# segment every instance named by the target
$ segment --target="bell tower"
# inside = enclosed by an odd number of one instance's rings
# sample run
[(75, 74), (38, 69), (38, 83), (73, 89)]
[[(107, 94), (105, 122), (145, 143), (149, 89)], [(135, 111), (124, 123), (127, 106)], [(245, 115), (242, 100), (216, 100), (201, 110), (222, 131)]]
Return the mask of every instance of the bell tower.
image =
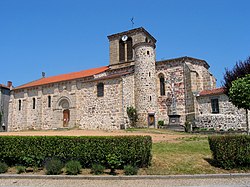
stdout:
[(156, 42), (155, 38), (148, 33), (144, 28), (140, 27), (141, 28), (138, 28), (123, 32), (115, 34), (108, 36), (109, 42), (109, 49), (110, 63), (110, 67), (113, 68), (124, 66), (132, 65), (134, 64), (135, 56), (135, 50), (133, 46), (139, 43), (144, 42), (156, 43)]

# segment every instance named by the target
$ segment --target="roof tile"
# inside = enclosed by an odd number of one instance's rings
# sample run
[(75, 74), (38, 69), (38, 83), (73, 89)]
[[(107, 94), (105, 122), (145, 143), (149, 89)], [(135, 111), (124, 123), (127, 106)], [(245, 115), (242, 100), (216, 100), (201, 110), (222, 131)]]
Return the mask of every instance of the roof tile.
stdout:
[(200, 92), (200, 96), (212, 95), (223, 94), (225, 93), (225, 88), (221, 87), (222, 88), (217, 88), (209, 90), (204, 90)]
[(39, 79), (23, 85), (16, 87), (15, 90), (17, 89), (21, 89), (31, 87), (43, 85), (59, 82), (72, 80), (81, 78), (95, 75), (103, 72), (109, 69), (108, 66), (104, 66), (102, 67), (101, 67), (85, 70), (82, 71), (65, 74), (63, 74), (55, 76), (48, 77)]

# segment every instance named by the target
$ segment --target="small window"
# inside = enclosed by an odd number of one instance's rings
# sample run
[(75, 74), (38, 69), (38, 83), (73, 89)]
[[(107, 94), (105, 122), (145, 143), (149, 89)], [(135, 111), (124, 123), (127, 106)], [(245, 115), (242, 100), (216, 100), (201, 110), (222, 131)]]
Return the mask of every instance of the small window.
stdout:
[(161, 76), (160, 79), (160, 94), (161, 96), (165, 95), (165, 81), (164, 76)]
[(150, 95), (149, 100), (152, 101), (152, 97)]
[(151, 77), (151, 72), (149, 72), (149, 77)]
[(151, 54), (149, 53), (151, 52), (147, 51), (147, 55)]
[(219, 102), (217, 98), (215, 99), (211, 99), (211, 103), (212, 111), (213, 114), (219, 113)]
[(21, 109), (21, 100), (19, 100), (18, 103), (18, 108), (20, 112)]
[(48, 106), (50, 109), (51, 105), (51, 96), (48, 96)]
[(103, 97), (104, 95), (104, 84), (103, 83), (99, 83), (97, 86), (97, 97)]
[(37, 99), (33, 98), (33, 109), (35, 109), (36, 105), (36, 100)]

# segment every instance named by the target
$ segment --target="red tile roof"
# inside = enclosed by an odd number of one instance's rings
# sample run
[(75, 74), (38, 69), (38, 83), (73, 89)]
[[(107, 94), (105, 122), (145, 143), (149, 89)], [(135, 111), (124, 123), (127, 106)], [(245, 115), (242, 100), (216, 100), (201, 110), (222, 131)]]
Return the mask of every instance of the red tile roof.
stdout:
[(108, 66), (105, 66), (101, 67), (85, 70), (82, 71), (65, 74), (43, 78), (37, 80), (17, 87), (13, 90), (20, 89), (37, 86), (44, 85), (48, 84), (53, 83), (59, 82), (72, 80), (81, 78), (86, 77), (92, 76), (96, 74), (98, 74), (104, 72), (109, 69)]
[(220, 88), (216, 88), (211, 90), (207, 90), (201, 91), (199, 95), (201, 96), (212, 95), (222, 94), (225, 93), (225, 89), (222, 87)]

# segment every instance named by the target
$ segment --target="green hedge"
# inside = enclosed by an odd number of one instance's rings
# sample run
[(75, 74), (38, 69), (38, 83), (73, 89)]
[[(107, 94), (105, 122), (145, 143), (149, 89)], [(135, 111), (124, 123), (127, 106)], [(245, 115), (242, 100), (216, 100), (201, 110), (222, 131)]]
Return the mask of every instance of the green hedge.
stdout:
[(213, 136), (209, 137), (209, 141), (210, 149), (212, 152), (213, 157), (216, 162), (217, 165), (225, 169), (239, 168), (244, 167), (250, 167), (250, 136), (244, 135), (230, 135), (228, 136)]
[(75, 160), (79, 161), (83, 167), (89, 168), (93, 164), (100, 163), (106, 166), (108, 166), (107, 155), (112, 154), (116, 155), (121, 160), (122, 166), (129, 164), (141, 167), (145, 167), (149, 165), (151, 160), (151, 156), (152, 140), (150, 136), (124, 136), (102, 137), (77, 137), (55, 136), (0, 136), (0, 161), (4, 161), (9, 165), (40, 166), (43, 166), (46, 159), (54, 157), (59, 159), (64, 162)]

